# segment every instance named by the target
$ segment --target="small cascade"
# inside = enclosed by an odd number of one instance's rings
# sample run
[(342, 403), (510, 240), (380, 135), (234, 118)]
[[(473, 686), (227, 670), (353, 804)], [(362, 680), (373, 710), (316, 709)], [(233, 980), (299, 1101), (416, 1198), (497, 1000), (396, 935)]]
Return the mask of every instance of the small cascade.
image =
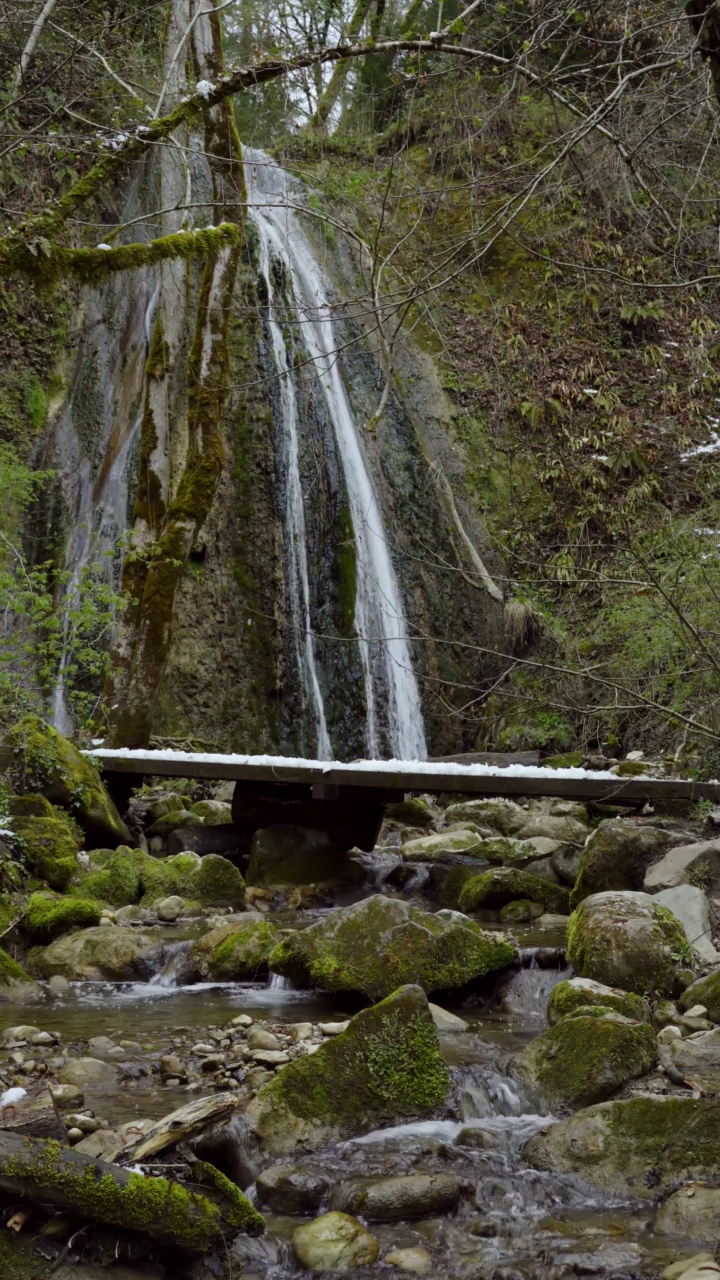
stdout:
[(277, 995), (294, 989), (294, 984), (290, 978), (280, 975), (271, 971), (268, 975), (266, 989), (273, 992)]
[(306, 553), (304, 549), (305, 511), (299, 472), (297, 407), (291, 372), (295, 359), (289, 360), (272, 282), (272, 264), (278, 262), (284, 271), (295, 312), (295, 325), (314, 370), (318, 394), (326, 403), (343, 472), (353, 532), (356, 568), (355, 627), (363, 668), (366, 715), (366, 756), (377, 759), (388, 753), (407, 761), (427, 757), (421, 705), (407, 638), (407, 624), (377, 494), (338, 363), (338, 352), (342, 345), (332, 317), (332, 289), (312, 245), (290, 207), (301, 198), (285, 172), (263, 152), (246, 148), (245, 161), (249, 203), (261, 244), (261, 269), (267, 291), (272, 354), (281, 390), (281, 407), (287, 474), (286, 529), (291, 586), (290, 595), (303, 686), (314, 708), (319, 752), (325, 720), (310, 617)]
[(184, 940), (167, 944), (163, 949), (162, 956), (162, 966), (150, 980), (150, 986), (172, 988), (182, 984), (177, 979), (181, 979), (185, 965), (185, 959), (192, 944), (192, 940)]
[[(72, 524), (66, 544), (66, 564), (72, 575), (65, 591), (63, 623), (63, 652), (51, 702), (52, 721), (56, 729), (65, 734), (72, 733), (72, 719), (66, 702), (66, 675), (69, 656), (68, 645), (73, 613), (81, 603), (83, 588), (89, 574), (108, 579), (116, 590), (119, 585), (119, 543), (128, 526), (128, 498), (133, 457), (139, 440), (143, 415), (143, 378), (140, 374), (139, 407), (134, 415), (114, 421), (97, 472), (93, 475), (90, 460), (85, 456), (72, 476)], [(142, 328), (134, 343), (136, 349), (135, 364), (141, 356), (143, 367), (148, 353), (159, 292), (159, 285), (152, 290), (148, 281), (146, 306), (138, 315)], [(70, 437), (70, 454), (77, 448), (77, 433), (73, 419), (74, 404), (72, 395), (58, 430), (58, 438)]]
[(549, 996), (554, 986), (566, 977), (566, 973), (558, 969), (543, 969), (536, 966), (523, 968), (514, 973), (506, 985), (502, 996), (501, 1007), (503, 1013), (517, 1017), (522, 1020), (546, 1022), (546, 1010)]

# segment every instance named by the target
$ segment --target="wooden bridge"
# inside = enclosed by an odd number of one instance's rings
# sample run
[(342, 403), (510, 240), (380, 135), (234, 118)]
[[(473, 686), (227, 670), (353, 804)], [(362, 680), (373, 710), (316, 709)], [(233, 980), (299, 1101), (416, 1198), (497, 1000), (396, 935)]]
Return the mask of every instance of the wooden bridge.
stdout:
[[(424, 762), (370, 761), (328, 762), (282, 757), (144, 750), (102, 749), (89, 753), (97, 759), (109, 789), (119, 806), (123, 808), (132, 790), (149, 777), (229, 780), (235, 783), (232, 806), (233, 830), (243, 845), (259, 827), (278, 824), (317, 828), (326, 832), (343, 847), (373, 848), (386, 805), (400, 800), (407, 793), (454, 793), (459, 796), (554, 797), (632, 806), (672, 802), (720, 801), (720, 782), (645, 777), (623, 778), (608, 772), (573, 769), (550, 769), (526, 762), (536, 755), (504, 756), (497, 754), (462, 756)], [(227, 827), (197, 829), (198, 852), (212, 852), (213, 836), (198, 833), (215, 831), (218, 844), (230, 834)], [(182, 839), (189, 840), (193, 832), (183, 830)]]

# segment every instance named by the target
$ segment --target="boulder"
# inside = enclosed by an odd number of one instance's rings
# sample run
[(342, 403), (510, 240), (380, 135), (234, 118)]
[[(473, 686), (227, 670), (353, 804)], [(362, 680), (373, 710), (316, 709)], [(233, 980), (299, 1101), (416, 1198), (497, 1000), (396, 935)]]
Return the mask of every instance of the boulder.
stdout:
[(432, 914), (404, 901), (376, 895), (345, 908), (337, 909), (315, 924), (282, 941), (270, 954), (270, 968), (302, 985), (315, 985), (325, 990), (358, 992), (371, 999), (378, 999), (406, 983), (417, 983), (427, 992), (462, 986), (471, 980), (512, 963), (518, 953), (502, 934), (486, 933), (460, 913), (444, 910)]
[(655, 1217), (653, 1228), (655, 1232), (715, 1245), (720, 1235), (720, 1187), (709, 1187), (699, 1183), (692, 1183), (671, 1194), (660, 1207)]
[(190, 812), (201, 819), (204, 825), (210, 826), (223, 825), (228, 825), (232, 823), (231, 804), (215, 799), (206, 799), (195, 803), (190, 807)]
[(710, 840), (678, 845), (667, 852), (664, 857), (649, 867), (644, 878), (644, 887), (649, 893), (674, 888), (680, 885), (691, 884), (701, 881), (708, 885), (720, 879), (720, 839)]
[(247, 919), (226, 924), (212, 930), (196, 941), (187, 955), (188, 982), (209, 979), (213, 981), (232, 981), (253, 980), (267, 971), (269, 956), (280, 940), (276, 929), (259, 915), (248, 913)]
[(607, 985), (643, 995), (653, 993), (669, 995), (672, 991), (678, 966), (688, 945), (683, 928), (667, 908), (659, 905), (649, 895), (638, 892), (609, 892), (595, 894), (585, 899), (573, 914), (568, 925), (568, 959), (578, 976), (592, 978)]
[(523, 840), (533, 837), (544, 837), (570, 844), (583, 845), (592, 829), (586, 820), (581, 820), (571, 815), (541, 814), (530, 816), (516, 834)]
[(405, 986), (379, 1003), (357, 1014), (342, 1033), (325, 1041), (313, 1054), (295, 1059), (263, 1086), (250, 1104), (245, 1117), (250, 1129), (271, 1153), (290, 1156), (299, 1150), (311, 1150), (375, 1128), (429, 1115), (445, 1101), (449, 1086), (449, 1075), (440, 1050), (439, 1039), (423, 990), (417, 986)]
[(172, 923), (178, 920), (182, 914), (185, 907), (184, 899), (178, 895), (171, 895), (166, 898), (162, 899), (156, 903), (156, 913), (159, 920), (166, 923)]
[(528, 1090), (553, 1105), (577, 1108), (603, 1101), (611, 1096), (626, 1083), (648, 1073), (654, 1065), (657, 1053), (657, 1035), (647, 1022), (634, 1022), (617, 1013), (604, 1013), (599, 1016), (568, 1016), (536, 1038), (512, 1061), (512, 1070)]
[(9, 731), (0, 749), (0, 767), (4, 767), (15, 790), (39, 792), (51, 802), (70, 811), (84, 832), (89, 845), (107, 844), (112, 847), (129, 842), (129, 834), (105, 788), (91, 759), (81, 754), (71, 742), (37, 716), (27, 716)]
[(83, 1091), (88, 1088), (97, 1088), (117, 1086), (120, 1079), (120, 1072), (118, 1067), (110, 1062), (91, 1057), (81, 1057), (69, 1060), (58, 1072), (58, 1080), (60, 1084), (73, 1086), (78, 1089)]
[(660, 856), (677, 837), (657, 827), (639, 825), (634, 819), (620, 819), (604, 820), (590, 837), (584, 849), (577, 880), (572, 895), (572, 907), (577, 906), (584, 898), (605, 891), (642, 890), (646, 870), (652, 860)]
[(35, 950), (28, 956), (28, 964), (34, 974), (46, 978), (59, 974), (69, 979), (82, 981), (144, 979), (149, 978), (158, 962), (161, 944), (157, 937), (143, 930), (120, 926), (108, 927), (100, 926), (61, 936), (45, 948)]
[(511, 800), (499, 799), (479, 799), (451, 804), (446, 811), (447, 822), (472, 821), (497, 831), (501, 835), (512, 835), (519, 831), (528, 821), (528, 811)]
[(534, 1136), (524, 1148), (524, 1157), (532, 1167), (557, 1173), (576, 1174), (602, 1192), (629, 1198), (656, 1199), (687, 1178), (718, 1178), (720, 1174), (720, 1111), (715, 1100), (647, 1095), (601, 1103), (560, 1122)]
[(49, 892), (37, 892), (32, 894), (27, 904), (21, 925), (23, 933), (32, 943), (47, 943), (62, 935), (76, 929), (99, 925), (101, 908), (98, 902), (77, 897), (65, 897)]
[(336, 1184), (330, 1198), (331, 1208), (359, 1214), (367, 1221), (388, 1221), (431, 1216), (450, 1212), (456, 1207), (461, 1197), (462, 1189), (459, 1180), (450, 1174), (412, 1174), (381, 1178), (358, 1178)]
[(433, 806), (425, 799), (421, 797), (406, 796), (403, 801), (386, 805), (384, 816), (386, 821), (400, 824), (407, 827), (424, 828), (430, 827), (438, 815)]
[(649, 1008), (640, 996), (615, 988), (610, 987), (589, 978), (575, 978), (561, 981), (552, 990), (549, 997), (547, 1009), (547, 1018), (552, 1027), (563, 1018), (581, 1008), (597, 1006), (611, 1009), (627, 1018), (637, 1021), (650, 1021)]
[(429, 1007), (435, 1026), (441, 1034), (449, 1034), (465, 1032), (469, 1029), (469, 1025), (466, 1021), (435, 1004), (431, 1002)]
[(405, 1272), (423, 1276), (432, 1271), (433, 1264), (431, 1256), (427, 1250), (421, 1246), (390, 1250), (385, 1256), (383, 1262)]
[(463, 828), (408, 840), (401, 847), (400, 851), (404, 860), (414, 862), (429, 862), (445, 860), (461, 855), (481, 858), (485, 856), (480, 852), (484, 843), (482, 836), (472, 830)]
[(345, 1213), (330, 1212), (296, 1229), (291, 1240), (298, 1261), (303, 1268), (314, 1271), (350, 1271), (373, 1264), (379, 1253), (379, 1243), (358, 1220)]
[(544, 909), (552, 912), (565, 913), (569, 906), (569, 893), (567, 889), (535, 876), (531, 872), (503, 867), (479, 873), (465, 880), (459, 895), (460, 910), (464, 912), (471, 912), (487, 908), (498, 908), (515, 899), (525, 899), (542, 904)]
[(687, 1010), (698, 1004), (703, 1006), (707, 1009), (708, 1017), (715, 1022), (720, 1022), (720, 968), (690, 984), (681, 995), (679, 1002), (682, 1009)]
[(260, 1202), (267, 1205), (275, 1212), (283, 1214), (308, 1214), (316, 1211), (328, 1194), (331, 1186), (331, 1177), (305, 1169), (301, 1165), (290, 1162), (280, 1162), (270, 1166), (257, 1175), (256, 1188)]
[(25, 860), (32, 874), (38, 879), (46, 882), (52, 889), (65, 890), (78, 867), (77, 855), (82, 843), (79, 829), (60, 808), (55, 808), (43, 795), (15, 796), (7, 803), (12, 829), (21, 842)]
[(160, 817), (147, 828), (147, 836), (152, 837), (158, 836), (163, 838), (175, 831), (190, 828), (197, 828), (203, 826), (203, 820), (196, 814), (182, 808), (178, 808)]
[[(549, 858), (542, 846), (555, 843), (542, 840), (520, 840), (509, 837), (497, 837), (482, 840), (478, 854), (483, 860), (494, 865), (522, 868), (532, 865), (532, 874), (539, 874), (536, 868), (542, 863), (549, 863)], [(557, 882), (555, 874), (543, 877)]]
[(185, 896), (190, 899), (198, 901), (207, 906), (230, 906), (237, 909), (245, 905), (245, 882), (236, 866), (229, 860), (218, 855), (208, 854), (201, 859), (200, 866), (192, 877), (188, 887), (189, 891)]
[(345, 854), (338, 853), (337, 845), (326, 832), (292, 825), (273, 825), (257, 830), (253, 838), (247, 872), (247, 884), (254, 886), (325, 884), (358, 881), (362, 876), (362, 869)]
[(575, 885), (581, 868), (584, 852), (583, 848), (567, 844), (559, 844), (555, 850), (550, 854), (550, 861), (560, 881), (571, 886)]
[(713, 944), (709, 901), (703, 890), (691, 884), (681, 884), (676, 887), (665, 889), (654, 895), (654, 901), (670, 910), (683, 926), (691, 950), (703, 960), (712, 963), (720, 963), (720, 955)]
[(661, 1280), (716, 1280), (720, 1275), (720, 1265), (715, 1260), (713, 1254), (706, 1252), (701, 1252), (684, 1258), (666, 1267), (661, 1274)]

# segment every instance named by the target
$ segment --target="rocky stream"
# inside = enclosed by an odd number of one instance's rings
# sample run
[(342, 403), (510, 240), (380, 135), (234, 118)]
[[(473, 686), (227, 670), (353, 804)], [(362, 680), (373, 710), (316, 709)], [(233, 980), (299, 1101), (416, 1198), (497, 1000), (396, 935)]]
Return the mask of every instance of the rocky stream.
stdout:
[[(628, 807), (553, 801), (410, 799), (389, 808), (376, 849), (330, 858), (320, 836), (272, 826), (256, 833), (249, 857), (170, 853), (167, 843), (205, 824), (220, 827), (231, 820), (227, 785), (145, 785), (120, 820), (88, 762), (70, 804), (47, 761), (81, 757), (50, 729), (31, 769), (26, 725), (22, 778), (11, 763), (2, 855), (25, 885), (8, 896), (14, 913), (4, 929), (0, 1015), (0, 1274), (8, 1280), (32, 1280), (47, 1273), (66, 1280), (198, 1280), (241, 1276), (282, 1280), (304, 1271), (341, 1271), (357, 1277), (408, 1274), (488, 1280), (712, 1276), (720, 1215), (720, 959), (713, 942), (720, 853), (710, 814), (648, 814)], [(117, 1199), (102, 1200), (87, 1188), (108, 1183)], [(305, 857), (287, 857), (302, 839)]]

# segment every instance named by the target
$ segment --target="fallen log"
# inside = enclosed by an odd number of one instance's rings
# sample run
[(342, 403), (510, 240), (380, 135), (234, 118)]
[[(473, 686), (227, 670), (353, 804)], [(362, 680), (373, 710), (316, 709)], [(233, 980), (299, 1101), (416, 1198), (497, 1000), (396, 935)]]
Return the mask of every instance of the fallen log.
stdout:
[(6, 1103), (0, 1106), (0, 1129), (31, 1137), (44, 1138), (55, 1138), (65, 1142), (66, 1132), (49, 1089), (45, 1086), (41, 1089)]
[(138, 1233), (157, 1243), (194, 1252), (206, 1251), (239, 1232), (255, 1235), (263, 1233), (264, 1220), (235, 1187), (227, 1193), (222, 1204), (166, 1178), (149, 1177), (81, 1154), (56, 1142), (18, 1136), (0, 1131), (0, 1190), (37, 1204), (46, 1205), (74, 1214), (81, 1219)]
[(230, 1119), (235, 1103), (235, 1096), (229, 1093), (222, 1093), (202, 1099), (197, 1099), (164, 1117), (145, 1133), (113, 1155), (112, 1160), (123, 1164), (136, 1163), (189, 1138), (196, 1137), (212, 1126)]

